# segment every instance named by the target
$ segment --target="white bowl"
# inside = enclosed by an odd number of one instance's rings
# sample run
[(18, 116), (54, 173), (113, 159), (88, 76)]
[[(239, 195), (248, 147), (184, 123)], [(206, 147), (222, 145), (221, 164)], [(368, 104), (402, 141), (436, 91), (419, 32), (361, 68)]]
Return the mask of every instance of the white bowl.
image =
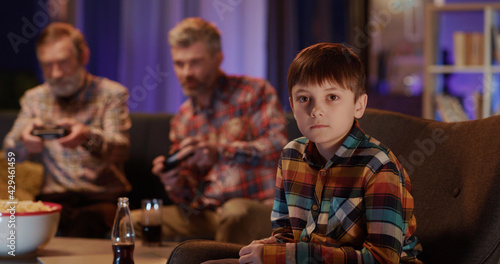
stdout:
[(42, 248), (55, 236), (58, 227), (62, 205), (54, 203), (44, 202), (42, 203), (51, 207), (51, 211), (30, 212), (22, 213), (17, 212), (12, 215), (9, 213), (0, 213), (0, 256), (19, 256), (33, 253)]

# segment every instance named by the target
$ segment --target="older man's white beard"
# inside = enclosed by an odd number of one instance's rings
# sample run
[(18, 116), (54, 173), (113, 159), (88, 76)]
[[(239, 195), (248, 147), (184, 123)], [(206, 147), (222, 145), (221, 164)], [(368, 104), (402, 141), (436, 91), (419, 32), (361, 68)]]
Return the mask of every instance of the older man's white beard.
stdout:
[(51, 79), (47, 79), (51, 92), (57, 97), (63, 98), (67, 98), (72, 96), (78, 92), (82, 87), (80, 87), (81, 81), (81, 74), (79, 73), (72, 76), (64, 77), (63, 79), (57, 80)]

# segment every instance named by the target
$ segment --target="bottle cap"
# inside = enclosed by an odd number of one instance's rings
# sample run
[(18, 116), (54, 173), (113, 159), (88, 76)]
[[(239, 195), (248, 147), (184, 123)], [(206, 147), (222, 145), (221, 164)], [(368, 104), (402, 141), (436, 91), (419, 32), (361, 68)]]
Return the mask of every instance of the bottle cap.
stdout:
[(118, 204), (121, 205), (121, 204), (126, 205), (124, 204), (128, 205), (129, 201), (128, 197), (119, 197), (118, 200)]

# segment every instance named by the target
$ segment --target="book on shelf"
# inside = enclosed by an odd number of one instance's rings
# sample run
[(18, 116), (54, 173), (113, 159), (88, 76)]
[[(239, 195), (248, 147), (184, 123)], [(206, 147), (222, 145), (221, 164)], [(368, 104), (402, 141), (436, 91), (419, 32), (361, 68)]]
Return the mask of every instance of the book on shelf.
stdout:
[(447, 95), (441, 95), (436, 96), (436, 107), (439, 114), (444, 122), (454, 122), (465, 121), (469, 120), (469, 119), (463, 108), (463, 107), (458, 98)]
[(466, 34), (465, 32), (458, 31), (453, 33), (454, 60), (454, 64), (457, 66), (465, 66), (466, 64), (465, 48), (466, 42), (465, 38)]
[(500, 63), (500, 33), (498, 27), (494, 26), (492, 28), (493, 47), (494, 58)]
[(485, 64), (484, 63), (484, 35), (483, 33), (473, 32), (474, 33), (469, 33), (467, 39), (470, 44), (466, 46), (468, 47), (467, 53), (468, 57), (466, 61), (467, 65), (476, 65), (476, 66)]
[(479, 119), (483, 118), (482, 110), (483, 106), (483, 98), (482, 94), (476, 91), (475, 93), (474, 91), (474, 95), (475, 113), (475, 119)]
[(457, 31), (453, 33), (454, 60), (456, 66), (479, 66), (484, 64), (484, 34), (480, 32), (469, 32)]

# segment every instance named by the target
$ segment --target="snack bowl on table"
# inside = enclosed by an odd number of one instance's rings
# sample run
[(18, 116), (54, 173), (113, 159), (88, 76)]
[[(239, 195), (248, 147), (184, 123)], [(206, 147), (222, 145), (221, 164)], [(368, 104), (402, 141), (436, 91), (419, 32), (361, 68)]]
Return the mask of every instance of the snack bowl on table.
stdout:
[[(0, 257), (10, 257), (28, 255), (33, 253), (47, 245), (57, 232), (62, 206), (59, 204), (46, 202), (16, 201), (4, 200), (0, 200)], [(9, 210), (5, 211), (6, 207)]]

